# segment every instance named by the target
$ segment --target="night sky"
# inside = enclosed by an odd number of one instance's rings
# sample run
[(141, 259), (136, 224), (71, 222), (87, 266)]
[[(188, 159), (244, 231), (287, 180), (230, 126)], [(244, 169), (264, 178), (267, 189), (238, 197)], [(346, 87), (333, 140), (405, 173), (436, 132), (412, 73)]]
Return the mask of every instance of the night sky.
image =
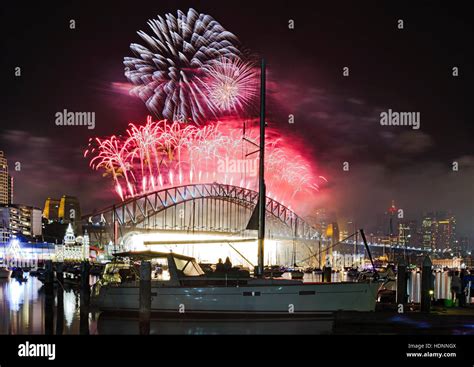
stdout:
[[(238, 37), (243, 46), (267, 60), (269, 90), (268, 113), (269, 127), (288, 137), (331, 183), (311, 200), (315, 207), (325, 207), (341, 218), (355, 217), (359, 226), (371, 229), (378, 214), (386, 210), (393, 198), (408, 218), (418, 219), (424, 211), (449, 210), (458, 217), (458, 234), (474, 237), (474, 157), (472, 107), (472, 56), (473, 30), (469, 12), (463, 3), (430, 1), (407, 5), (394, 2), (384, 5), (379, 2), (336, 2), (332, 5), (308, 5), (308, 1), (253, 1), (192, 1), (112, 2), (107, 6), (102, 2), (73, 1), (67, 5), (7, 5), (2, 4), (2, 109), (0, 149), (5, 151), (15, 180), (15, 202), (42, 207), (45, 199), (66, 194), (78, 196), (85, 212), (110, 205), (117, 199), (111, 188), (111, 182), (90, 169), (82, 155), (90, 137), (111, 135), (125, 130), (128, 122), (143, 122), (148, 111), (141, 100), (119, 92), (115, 86), (128, 82), (123, 74), (123, 57), (132, 55), (129, 44), (141, 41), (135, 31), (149, 31), (147, 21), (155, 16), (192, 7), (199, 12), (209, 14)], [(380, 112), (389, 110), (421, 112), (421, 128), (415, 131), (410, 127), (384, 127), (380, 125)], [(65, 109), (72, 111), (92, 111), (96, 113), (96, 128), (56, 126), (54, 114)], [(350, 172), (344, 172), (341, 167), (344, 161), (350, 162)], [(452, 161), (459, 161), (459, 172), (452, 172)], [(347, 65), (351, 75), (344, 78), (341, 69)], [(76, 30), (69, 30), (69, 19), (76, 20)], [(397, 19), (404, 19), (404, 30), (397, 29)], [(21, 162), (21, 172), (12, 171), (15, 162)], [(288, 19), (295, 20), (295, 30), (288, 29)], [(288, 124), (288, 114), (295, 114), (295, 124)], [(459, 77), (452, 77), (453, 66), (459, 67)], [(21, 78), (14, 75), (16, 66), (21, 67)]]

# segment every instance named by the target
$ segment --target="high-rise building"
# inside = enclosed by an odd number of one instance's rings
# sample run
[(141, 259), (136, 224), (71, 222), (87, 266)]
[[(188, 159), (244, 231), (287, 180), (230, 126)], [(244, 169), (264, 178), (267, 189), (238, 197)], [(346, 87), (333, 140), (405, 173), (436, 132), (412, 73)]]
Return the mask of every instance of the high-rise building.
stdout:
[(440, 215), (437, 222), (436, 243), (436, 248), (443, 250), (458, 250), (457, 246), (456, 235), (456, 221), (455, 217), (451, 215), (447, 215), (443, 213), (445, 215)]
[(393, 199), (391, 205), (389, 208), (387, 212), (388, 222), (387, 234), (389, 237), (389, 242), (392, 244), (396, 244), (396, 243), (398, 239), (398, 225), (399, 223), (397, 217), (397, 209), (395, 205), (395, 201)]
[(459, 238), (459, 247), (461, 251), (465, 251), (465, 252), (469, 251), (469, 253), (472, 249), (472, 242), (469, 237), (465, 236), (463, 236)]
[(0, 205), (6, 205), (11, 203), (11, 199), (9, 187), (10, 185), (10, 180), (8, 172), (8, 163), (3, 151), (0, 151)]
[(328, 215), (326, 210), (322, 208), (318, 209), (317, 209), (315, 214), (316, 218), (316, 225), (318, 229), (321, 233), (327, 228), (328, 222)]
[(8, 178), (8, 196), (9, 200), (8, 204), (13, 204), (14, 186), (14, 179), (13, 177), (9, 175)]
[(423, 248), (428, 249), (446, 251), (455, 249), (457, 247), (456, 236), (456, 220), (454, 216), (445, 212), (439, 212), (433, 213), (433, 212), (425, 215), (422, 222), (423, 240)]
[(335, 244), (335, 243), (339, 242), (340, 235), (339, 228), (337, 222), (333, 222), (328, 225), (326, 229), (326, 237), (330, 239), (331, 240), (331, 244)]
[(436, 219), (434, 218), (432, 213), (428, 213), (430, 214), (425, 215), (422, 221), (422, 240), (423, 248), (426, 250), (431, 249), (435, 249), (435, 243), (436, 223)]
[(418, 226), (417, 221), (413, 220), (400, 220), (398, 226), (399, 224), (398, 237), (399, 235), (398, 241), (399, 245), (405, 247), (420, 247), (422, 241), (419, 235)]

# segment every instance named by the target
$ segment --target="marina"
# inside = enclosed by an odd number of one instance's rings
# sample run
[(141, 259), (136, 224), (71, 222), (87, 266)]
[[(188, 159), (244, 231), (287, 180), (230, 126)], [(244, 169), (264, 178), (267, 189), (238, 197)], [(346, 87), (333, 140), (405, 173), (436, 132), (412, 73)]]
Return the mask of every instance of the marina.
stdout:
[[(149, 331), (150, 335), (229, 334), (266, 334), (270, 335), (295, 334), (317, 335), (322, 334), (350, 334), (355, 332), (393, 334), (437, 333), (456, 335), (460, 334), (471, 335), (474, 331), (474, 325), (472, 315), (473, 310), (472, 306), (462, 309), (444, 306), (444, 300), (434, 297), (431, 314), (419, 313), (419, 304), (408, 302), (406, 314), (398, 314), (395, 303), (377, 303), (376, 312), (335, 312), (316, 315), (302, 315), (291, 318), (285, 317), (240, 315), (214, 316), (194, 314), (169, 313), (164, 315), (154, 314), (150, 316), (150, 327)], [(88, 315), (81, 314), (81, 290), (76, 287), (55, 287), (53, 298), (49, 311), (45, 308), (47, 304), (44, 284), (37, 277), (27, 274), (27, 282), (19, 282), (13, 278), (0, 280), (0, 334), (21, 335), (76, 335), (80, 334), (101, 335), (127, 335), (140, 333), (140, 321), (137, 312), (105, 312), (93, 307), (88, 307)], [(319, 275), (305, 273), (304, 282), (311, 283), (319, 281)], [(444, 272), (437, 276), (449, 280), (449, 272)], [(90, 276), (90, 284), (94, 284), (98, 280), (98, 276)], [(45, 312), (52, 312), (55, 316), (50, 320)], [(418, 278), (415, 270), (409, 278)], [(290, 274), (283, 275), (289, 279)]]

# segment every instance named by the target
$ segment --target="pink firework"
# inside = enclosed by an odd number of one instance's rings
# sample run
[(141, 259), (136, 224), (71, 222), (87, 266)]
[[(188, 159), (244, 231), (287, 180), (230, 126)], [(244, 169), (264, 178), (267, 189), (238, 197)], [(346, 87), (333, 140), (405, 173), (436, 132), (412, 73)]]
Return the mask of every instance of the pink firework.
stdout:
[[(258, 142), (257, 130), (246, 130), (245, 135), (241, 129), (215, 124), (208, 124), (204, 126), (198, 126), (176, 122), (154, 121), (149, 117), (144, 125), (130, 124), (126, 136), (122, 138), (114, 136), (107, 139), (92, 139), (84, 155), (92, 156), (90, 164), (93, 169), (104, 171), (104, 175), (113, 177), (115, 191), (123, 201), (127, 198), (179, 184), (216, 182), (236, 185), (252, 189), (257, 189), (258, 164), (257, 154), (249, 154), (255, 151), (254, 143)], [(281, 138), (268, 138), (266, 148), (266, 178), (269, 195), (279, 201), (292, 202), (302, 193), (306, 194), (317, 191), (327, 180), (322, 176), (314, 175), (311, 165), (302, 157), (297, 155), (287, 146)]]

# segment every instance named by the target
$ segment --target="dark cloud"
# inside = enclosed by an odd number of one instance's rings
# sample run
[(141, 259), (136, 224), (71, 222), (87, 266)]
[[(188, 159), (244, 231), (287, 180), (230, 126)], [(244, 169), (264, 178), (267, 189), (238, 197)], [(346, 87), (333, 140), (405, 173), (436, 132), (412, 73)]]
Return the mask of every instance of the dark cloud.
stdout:
[[(345, 92), (310, 87), (311, 80), (297, 79), (286, 81), (275, 73), (276, 82), (270, 86), (275, 90), (274, 99), (279, 108), (272, 111), (281, 121), (289, 111), (296, 111), (296, 122), (292, 129), (294, 134), (299, 135), (313, 160), (323, 174), (329, 178), (330, 183), (314, 202), (314, 207), (328, 207), (340, 218), (356, 218), (359, 225), (374, 231), (377, 218), (395, 200), (398, 206), (404, 208), (406, 217), (419, 220), (424, 213), (429, 211), (448, 210), (458, 217), (458, 233), (474, 236), (474, 201), (470, 194), (474, 181), (474, 156), (468, 155), (450, 160), (447, 155), (444, 159), (432, 153), (441, 146), (430, 133), (423, 130), (423, 122), (420, 130), (414, 130), (410, 127), (385, 127), (380, 125), (380, 113), (383, 109), (362, 98), (345, 96)], [(458, 161), (461, 168), (459, 172), (452, 172), (452, 161)], [(343, 162), (350, 162), (350, 172), (343, 171)], [(288, 129), (283, 123), (279, 128)]]
[[(35, 136), (31, 132), (19, 130), (5, 130), (1, 136), (0, 143), (5, 151), (8, 160), (10, 173), (14, 178), (14, 202), (37, 206), (42, 208), (47, 197), (54, 197), (59, 198), (64, 194), (76, 196), (81, 200), (84, 211), (90, 211), (95, 205), (102, 206), (108, 205), (110, 201), (115, 199), (106, 189), (109, 183), (101, 179), (100, 174), (96, 172), (92, 172), (82, 154), (81, 146), (67, 144), (68, 135), (66, 133), (63, 137), (53, 136)], [(14, 170), (19, 164), (20, 170)]]

